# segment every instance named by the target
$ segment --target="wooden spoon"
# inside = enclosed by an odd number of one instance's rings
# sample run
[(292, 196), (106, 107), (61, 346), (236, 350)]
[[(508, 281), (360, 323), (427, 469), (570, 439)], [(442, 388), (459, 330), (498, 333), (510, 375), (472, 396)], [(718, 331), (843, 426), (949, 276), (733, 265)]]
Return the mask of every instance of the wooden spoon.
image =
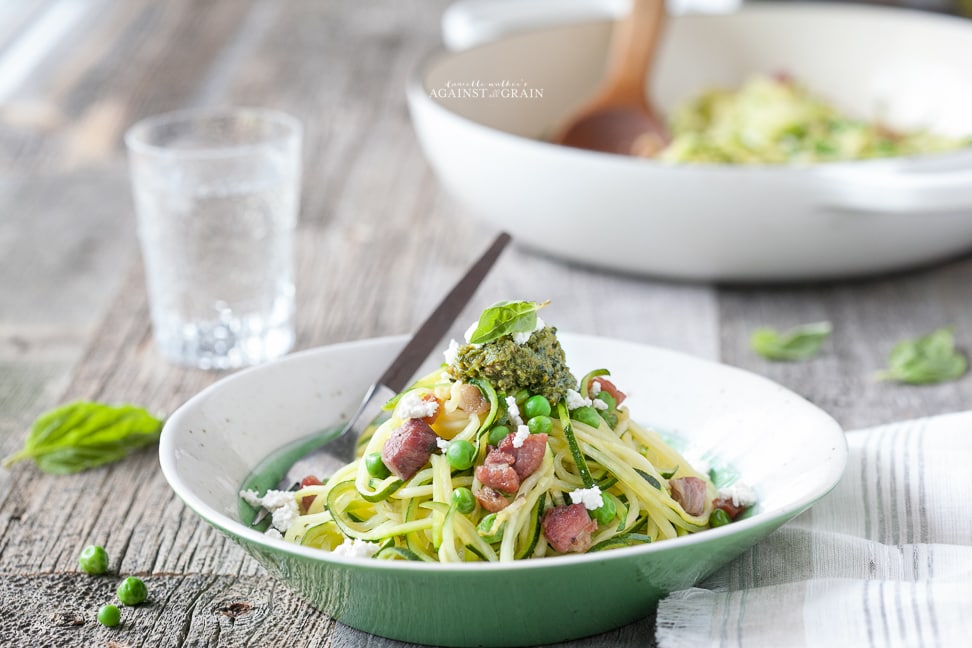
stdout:
[(670, 140), (670, 136), (662, 120), (647, 98), (648, 77), (666, 17), (665, 0), (632, 0), (631, 10), (627, 17), (616, 25), (612, 38), (611, 49), (605, 81), (593, 98), (558, 129), (553, 141), (567, 146), (611, 153), (651, 157), (662, 149)]

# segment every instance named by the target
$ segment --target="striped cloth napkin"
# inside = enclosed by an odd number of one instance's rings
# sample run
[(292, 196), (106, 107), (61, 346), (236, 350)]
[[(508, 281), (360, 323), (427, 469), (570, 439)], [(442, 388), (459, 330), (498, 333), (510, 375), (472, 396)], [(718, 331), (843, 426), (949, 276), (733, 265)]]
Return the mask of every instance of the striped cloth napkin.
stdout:
[(847, 434), (849, 455), (846, 473), (836, 488), (818, 504), (696, 587), (672, 593), (658, 605), (656, 638), (661, 648), (712, 646), (727, 647), (933, 647), (972, 646), (972, 411), (888, 425)]

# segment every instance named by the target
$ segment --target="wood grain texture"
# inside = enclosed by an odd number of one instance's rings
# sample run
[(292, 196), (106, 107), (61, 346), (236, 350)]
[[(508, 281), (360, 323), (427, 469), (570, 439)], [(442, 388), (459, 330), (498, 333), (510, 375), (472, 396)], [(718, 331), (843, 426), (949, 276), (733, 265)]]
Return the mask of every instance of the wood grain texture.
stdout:
[[(972, 331), (972, 259), (967, 258), (912, 273), (840, 284), (755, 290), (751, 288), (720, 290), (719, 299), (723, 360), (764, 375), (783, 384), (827, 410), (848, 429), (972, 408), (972, 376), (939, 385), (915, 386), (875, 381), (874, 374), (887, 366), (888, 355), (897, 341), (916, 338), (941, 327), (951, 327), (968, 354)], [(754, 355), (747, 340), (754, 329), (762, 325), (783, 329), (802, 323), (829, 320), (835, 329), (822, 355), (806, 363), (773, 363)]]
[[(167, 365), (153, 348), (121, 139), (126, 126), (147, 115), (183, 106), (262, 105), (290, 111), (305, 123), (304, 188), (298, 239), (298, 348), (412, 331), (494, 236), (491, 226), (473, 221), (438, 185), (411, 131), (402, 90), (411, 67), (437, 40), (444, 0), (409, 0), (361, 3), (353, 0), (173, 0), (92, 0), (0, 109), (0, 402), (0, 452), (7, 455), (20, 445), (32, 419), (48, 407), (77, 398), (136, 402), (163, 416), (221, 375)], [(167, 487), (152, 448), (117, 464), (70, 477), (45, 476), (28, 464), (0, 471), (0, 646), (405, 646), (334, 623), (273, 581), (250, 557), (190, 512)], [(909, 274), (847, 284), (763, 288), (681, 284), (613, 274), (545, 258), (517, 244), (503, 255), (451, 333), (457, 338), (485, 303), (511, 298), (553, 300), (549, 318), (565, 331), (605, 335), (669, 347), (756, 371), (793, 388), (853, 427), (970, 407), (971, 379), (921, 389), (870, 381), (895, 341), (951, 324), (959, 340), (972, 341), (972, 259)], [(747, 339), (757, 325), (786, 326), (823, 319), (833, 322), (835, 333), (821, 357), (802, 364), (771, 364), (752, 354)], [(110, 600), (119, 575), (144, 576), (152, 594), (148, 605), (124, 611), (122, 628), (107, 631), (93, 621), (98, 606)], [(43, 0), (0, 11), (0, 53), (38, 18), (63, 5), (57, 0)], [(575, 648), (652, 645), (654, 628), (650, 618), (598, 637), (560, 645)], [(94, 578), (77, 572), (76, 556), (87, 543), (104, 544), (111, 557), (111, 575)]]

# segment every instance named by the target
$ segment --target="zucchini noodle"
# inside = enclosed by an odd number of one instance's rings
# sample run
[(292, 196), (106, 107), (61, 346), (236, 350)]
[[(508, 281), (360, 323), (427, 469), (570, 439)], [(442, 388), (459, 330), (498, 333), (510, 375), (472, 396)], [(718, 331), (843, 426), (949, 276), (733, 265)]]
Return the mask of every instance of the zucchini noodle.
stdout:
[[(549, 507), (570, 504), (569, 493), (585, 486), (571, 454), (562, 423), (554, 418), (541, 466), (523, 481), (508, 506), (497, 512), (491, 532), (502, 532), (498, 542), (486, 542), (476, 527), (488, 513), (478, 506), (472, 514), (462, 515), (450, 501), (455, 487), (475, 489), (481, 485), (471, 470), (453, 471), (443, 453), (432, 453), (429, 465), (378, 501), (368, 502), (361, 494), (375, 495), (389, 489), (398, 480), (394, 475), (379, 480), (368, 473), (363, 456), (379, 451), (402, 420), (392, 416), (379, 427), (357, 459), (334, 475), (326, 485), (308, 486), (295, 492), (297, 499), (315, 496), (307, 511), (295, 519), (284, 538), (289, 541), (332, 551), (348, 537), (408, 550), (391, 554), (394, 558), (410, 557), (439, 562), (501, 561), (559, 555), (542, 537), (540, 499)], [(716, 490), (706, 474), (696, 471), (654, 431), (630, 420), (626, 406), (617, 410), (626, 423), (620, 436), (602, 419), (597, 427), (573, 419), (570, 423), (589, 470), (614, 483), (600, 492), (613, 498), (619, 513), (609, 524), (599, 525), (592, 541), (595, 547), (626, 533), (636, 532), (653, 542), (707, 529)], [(432, 392), (445, 396), (442, 416), (432, 427), (458, 439), (475, 440), (480, 424), (479, 416), (457, 407), (454, 383), (436, 385)], [(698, 515), (689, 515), (667, 489), (669, 481), (687, 475), (705, 480), (707, 493), (705, 509)], [(326, 505), (334, 487), (342, 485), (341, 496), (332, 498), (343, 510), (331, 512)], [(487, 449), (485, 433), (478, 440), (482, 449)], [(347, 522), (336, 525), (333, 514)], [(667, 478), (661, 472), (675, 470)]]
[[(676, 109), (670, 121), (672, 142), (656, 156), (661, 160), (672, 163), (766, 164), (809, 163), (908, 156), (957, 150), (972, 145), (972, 135), (954, 136), (920, 130), (914, 131), (895, 130), (883, 124), (845, 115), (785, 74), (752, 76), (738, 90), (710, 89)], [(653, 149), (634, 153), (654, 156)]]

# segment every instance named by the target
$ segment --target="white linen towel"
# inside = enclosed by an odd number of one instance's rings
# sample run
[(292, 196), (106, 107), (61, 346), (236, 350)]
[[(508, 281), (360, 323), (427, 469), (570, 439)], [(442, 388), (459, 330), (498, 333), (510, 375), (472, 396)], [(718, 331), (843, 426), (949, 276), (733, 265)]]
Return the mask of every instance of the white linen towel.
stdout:
[(972, 411), (887, 425), (848, 433), (849, 454), (846, 472), (837, 487), (813, 508), (792, 521), (695, 588), (672, 593), (658, 604), (656, 639), (661, 648), (712, 646), (725, 647), (935, 647), (972, 646)]

